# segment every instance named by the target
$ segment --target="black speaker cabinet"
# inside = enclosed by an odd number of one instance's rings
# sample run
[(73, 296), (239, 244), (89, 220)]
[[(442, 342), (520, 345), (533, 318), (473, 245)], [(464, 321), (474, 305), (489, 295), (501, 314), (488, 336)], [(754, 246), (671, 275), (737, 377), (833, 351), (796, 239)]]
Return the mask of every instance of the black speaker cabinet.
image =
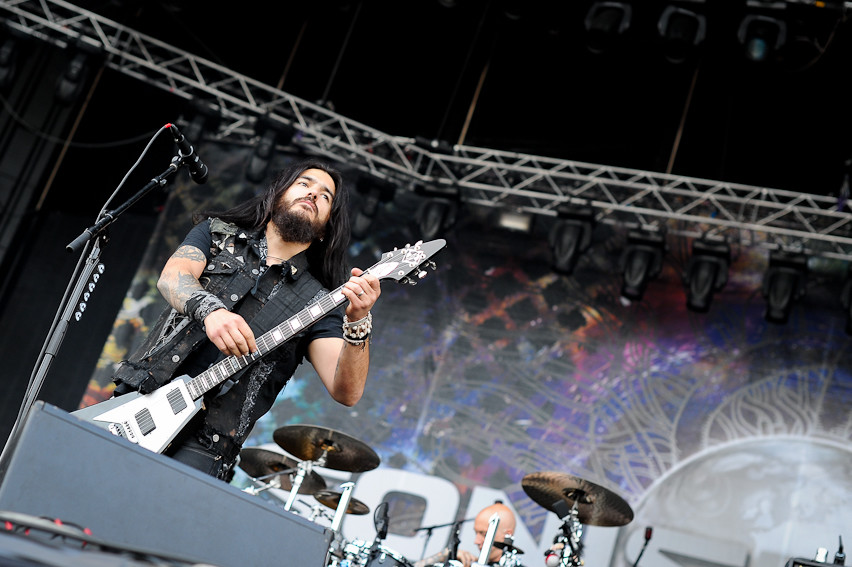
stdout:
[(0, 510), (58, 519), (91, 529), (97, 538), (137, 549), (146, 549), (223, 567), (272, 566), (325, 567), (333, 532), (261, 498), (251, 495), (169, 458), (143, 449), (43, 402), (35, 402), (19, 435), (7, 449), (0, 467)]

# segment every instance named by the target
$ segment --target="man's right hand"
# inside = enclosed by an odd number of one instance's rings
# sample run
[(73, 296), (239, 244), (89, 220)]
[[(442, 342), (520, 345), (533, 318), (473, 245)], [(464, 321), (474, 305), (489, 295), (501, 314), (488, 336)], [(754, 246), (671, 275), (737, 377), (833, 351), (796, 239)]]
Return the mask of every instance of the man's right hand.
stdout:
[(242, 316), (231, 312), (225, 309), (218, 309), (209, 314), (204, 320), (203, 324), (207, 335), (211, 342), (225, 355), (242, 356), (258, 351), (253, 332)]

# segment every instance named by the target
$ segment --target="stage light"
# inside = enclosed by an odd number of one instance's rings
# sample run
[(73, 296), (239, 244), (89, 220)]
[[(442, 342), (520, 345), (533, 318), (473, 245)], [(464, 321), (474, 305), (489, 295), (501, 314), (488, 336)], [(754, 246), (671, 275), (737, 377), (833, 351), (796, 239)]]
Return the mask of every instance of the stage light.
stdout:
[(359, 179), (356, 185), (357, 192), (364, 196), (360, 206), (356, 207), (352, 221), (351, 232), (353, 237), (360, 239), (366, 238), (381, 204), (392, 200), (396, 190), (395, 184), (388, 180), (371, 176)]
[(558, 211), (558, 219), (550, 230), (548, 240), (553, 256), (552, 266), (555, 272), (569, 275), (573, 272), (579, 256), (590, 247), (592, 234), (595, 224), (594, 211), (589, 207), (560, 207)]
[(12, 83), (16, 74), (19, 49), (18, 41), (14, 38), (9, 37), (5, 39), (0, 47), (0, 90), (6, 90)]
[(55, 97), (58, 102), (62, 104), (69, 104), (75, 100), (79, 95), (82, 89), (88, 73), (88, 56), (84, 53), (78, 52), (72, 57), (63, 73), (57, 82), (55, 93)]
[(663, 42), (663, 52), (667, 60), (673, 63), (681, 63), (687, 60), (703, 42), (706, 34), (706, 19), (703, 14), (680, 7), (669, 5), (664, 9), (658, 22), (658, 33)]
[(754, 62), (763, 62), (771, 58), (784, 44), (786, 40), (787, 28), (786, 23), (780, 19), (760, 14), (748, 14), (743, 18), (738, 31), (738, 40), (744, 46), (746, 58)]
[(793, 302), (805, 295), (805, 288), (808, 269), (807, 259), (804, 255), (782, 252), (773, 252), (770, 256), (769, 266), (764, 276), (762, 290), (766, 303), (764, 317), (769, 322), (782, 324), (788, 321)]
[(687, 308), (693, 311), (704, 313), (708, 311), (715, 291), (719, 291), (726, 285), (728, 277), (728, 270), (730, 263), (730, 247), (724, 242), (711, 242), (704, 240), (694, 240), (692, 246), (692, 255), (683, 274), (683, 280), (687, 296)]
[(621, 295), (631, 300), (641, 300), (649, 281), (659, 275), (662, 269), (662, 261), (665, 251), (665, 239), (663, 233), (644, 231), (629, 231), (628, 240), (621, 258), (621, 265), (623, 276)]
[(502, 209), (497, 212), (495, 221), (496, 227), (517, 232), (529, 233), (532, 228), (533, 218), (531, 214), (508, 209)]
[(273, 161), (279, 144), (290, 144), (296, 130), (291, 126), (262, 115), (257, 118), (254, 128), (255, 133), (258, 137), (254, 150), (248, 159), (245, 172), (246, 179), (254, 183), (262, 183), (268, 180), (270, 167)]
[(454, 188), (443, 190), (417, 186), (414, 191), (426, 198), (418, 207), (415, 217), (422, 239), (428, 241), (440, 236), (455, 223), (457, 213), (459, 197), (458, 191)]
[(632, 5), (622, 2), (604, 1), (592, 3), (583, 23), (587, 33), (587, 47), (592, 53), (601, 54), (612, 50), (618, 45), (630, 26), (632, 15)]

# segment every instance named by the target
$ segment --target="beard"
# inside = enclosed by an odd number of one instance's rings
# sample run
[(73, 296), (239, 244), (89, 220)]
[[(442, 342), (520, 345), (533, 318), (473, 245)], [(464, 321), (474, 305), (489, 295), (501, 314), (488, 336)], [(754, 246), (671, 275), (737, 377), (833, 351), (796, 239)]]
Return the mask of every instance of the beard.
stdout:
[(271, 219), (276, 230), (285, 241), (306, 244), (310, 244), (314, 240), (322, 237), (324, 233), (324, 225), (316, 221), (314, 221), (300, 213), (292, 211), (290, 207), (291, 203), (287, 203), (287, 206), (278, 208), (273, 214)]

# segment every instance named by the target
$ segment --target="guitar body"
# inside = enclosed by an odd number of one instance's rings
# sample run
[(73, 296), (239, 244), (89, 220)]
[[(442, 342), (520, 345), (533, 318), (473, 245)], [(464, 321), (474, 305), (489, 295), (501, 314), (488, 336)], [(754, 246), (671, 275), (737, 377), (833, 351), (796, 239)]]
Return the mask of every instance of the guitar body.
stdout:
[(72, 412), (71, 415), (99, 426), (144, 448), (157, 453), (163, 452), (182, 429), (201, 408), (202, 404), (201, 399), (193, 400), (187, 389), (188, 376), (181, 376), (146, 396), (133, 392)]

